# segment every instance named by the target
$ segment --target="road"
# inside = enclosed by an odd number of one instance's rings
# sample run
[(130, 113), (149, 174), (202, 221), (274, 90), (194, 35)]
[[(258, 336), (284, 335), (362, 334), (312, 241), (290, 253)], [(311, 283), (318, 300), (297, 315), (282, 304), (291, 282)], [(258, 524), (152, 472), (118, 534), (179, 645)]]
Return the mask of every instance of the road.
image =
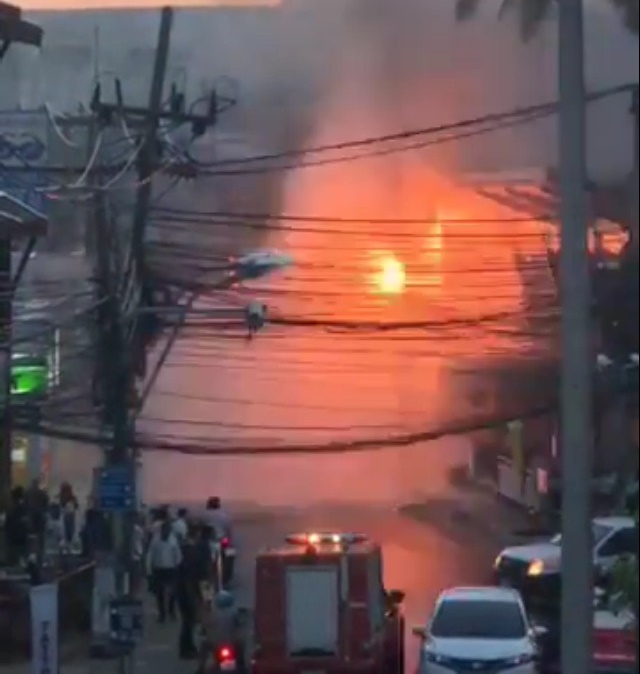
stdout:
[[(492, 550), (398, 517), (394, 510), (403, 503), (450, 494), (449, 471), (469, 459), (469, 442), (463, 438), (444, 438), (433, 442), (394, 447), (393, 437), (465, 420), (474, 413), (495, 414), (484, 393), (477, 365), (499, 364), (505, 356), (528, 359), (546, 348), (522, 319), (522, 286), (513, 255), (542, 247), (539, 223), (508, 220), (520, 216), (434, 174), (418, 156), (403, 154), (396, 163), (356, 162), (311, 172), (294, 171), (286, 181), (282, 215), (266, 244), (289, 252), (296, 262), (288, 272), (242, 288), (201, 298), (200, 307), (243, 306), (250, 299), (259, 299), (288, 324), (271, 324), (251, 342), (227, 326), (193, 325), (182, 334), (145, 408), (138, 428), (167, 442), (200, 447), (201, 456), (150, 450), (145, 453), (143, 498), (150, 502), (204, 501), (210, 495), (244, 503), (243, 509), (263, 513), (255, 522), (243, 526), (244, 558), (249, 561), (260, 543), (273, 542), (289, 530), (315, 525), (362, 530), (383, 543), (386, 554), (385, 575), (390, 586), (406, 589), (408, 624), (424, 621), (436, 593), (446, 584), (479, 582), (485, 576)], [(215, 244), (216, 222), (189, 223), (184, 227), (212, 267), (221, 260)], [(344, 321), (360, 323), (432, 322), (432, 328), (387, 331), (339, 329)], [(332, 453), (284, 454), (282, 448), (311, 444), (335, 449)], [(367, 451), (339, 452), (347, 442), (365, 439), (373, 441)], [(321, 223), (287, 221), (286, 214), (329, 217)], [(77, 458), (55, 469), (90, 473)], [(472, 392), (464, 375), (470, 371), (481, 386)], [(211, 450), (225, 452), (225, 456), (206, 456)], [(320, 144), (328, 139), (320, 133), (314, 140)], [(507, 316), (502, 320), (486, 320), (486, 316)], [(242, 454), (247, 447), (260, 453)]]
[(387, 589), (403, 589), (406, 593), (404, 608), (408, 628), (406, 641), (407, 653), (407, 674), (413, 674), (416, 665), (417, 643), (410, 633), (410, 626), (424, 624), (439, 590), (451, 585), (481, 583), (486, 580), (494, 550), (490, 544), (482, 545), (477, 541), (469, 546), (446, 530), (446, 525), (439, 529), (414, 522), (385, 507), (361, 507), (353, 506), (313, 508), (287, 512), (284, 508), (274, 517), (263, 514), (254, 521), (243, 524), (241, 547), (244, 563), (241, 569), (241, 588), (239, 595), (241, 602), (249, 600), (252, 589), (251, 571), (247, 564), (261, 546), (280, 540), (287, 533), (304, 530), (334, 530), (363, 532), (382, 544), (384, 551), (384, 578)]

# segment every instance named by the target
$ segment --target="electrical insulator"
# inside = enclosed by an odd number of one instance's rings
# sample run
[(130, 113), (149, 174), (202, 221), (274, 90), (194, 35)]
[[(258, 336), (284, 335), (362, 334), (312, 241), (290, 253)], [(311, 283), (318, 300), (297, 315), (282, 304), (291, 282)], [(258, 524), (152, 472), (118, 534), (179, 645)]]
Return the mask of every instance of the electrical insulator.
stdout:
[(245, 319), (248, 332), (248, 337), (252, 338), (259, 330), (263, 328), (266, 322), (267, 314), (267, 306), (257, 301), (253, 301), (246, 307), (245, 314)]

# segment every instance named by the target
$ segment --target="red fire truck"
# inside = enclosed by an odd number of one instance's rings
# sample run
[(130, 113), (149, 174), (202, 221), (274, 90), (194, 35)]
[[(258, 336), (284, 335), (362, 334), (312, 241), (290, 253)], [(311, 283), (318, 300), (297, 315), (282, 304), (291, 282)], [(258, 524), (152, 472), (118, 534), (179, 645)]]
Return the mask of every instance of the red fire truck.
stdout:
[(256, 559), (256, 595), (254, 621), (254, 647), (251, 674), (404, 674), (404, 620), (400, 608), (405, 593), (399, 591), (386, 591), (383, 584), (381, 547), (364, 536), (355, 534), (313, 533), (288, 535), (283, 545), (262, 551)]

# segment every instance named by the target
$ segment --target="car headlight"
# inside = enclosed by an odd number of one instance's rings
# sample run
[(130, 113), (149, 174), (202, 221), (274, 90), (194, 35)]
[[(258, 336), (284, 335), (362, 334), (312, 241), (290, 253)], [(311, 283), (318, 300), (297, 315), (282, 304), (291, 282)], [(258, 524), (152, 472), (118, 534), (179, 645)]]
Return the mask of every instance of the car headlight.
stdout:
[(502, 554), (500, 554), (495, 558), (494, 565), (493, 563), (494, 570), (498, 570), (501, 564), (503, 558)]
[(535, 655), (531, 653), (525, 653), (510, 659), (508, 659), (504, 664), (509, 667), (513, 667), (517, 666), (532, 663), (535, 659)]
[(541, 560), (536, 560), (531, 562), (528, 568), (527, 573), (528, 576), (539, 576), (543, 574), (546, 570), (545, 563)]
[(425, 661), (437, 664), (447, 665), (446, 664), (451, 662), (451, 658), (446, 656), (440, 655), (432, 651), (425, 650), (423, 653)]

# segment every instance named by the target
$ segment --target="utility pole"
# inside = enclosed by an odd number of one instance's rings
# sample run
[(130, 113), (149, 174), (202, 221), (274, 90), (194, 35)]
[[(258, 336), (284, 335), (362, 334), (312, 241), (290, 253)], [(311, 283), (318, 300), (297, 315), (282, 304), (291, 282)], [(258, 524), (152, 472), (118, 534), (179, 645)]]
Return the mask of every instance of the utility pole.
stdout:
[[(141, 306), (151, 306), (145, 286), (144, 233), (151, 200), (153, 175), (161, 166), (159, 130), (161, 120), (166, 120), (175, 125), (191, 123), (195, 137), (215, 123), (217, 108), (215, 90), (211, 95), (208, 114), (204, 115), (184, 111), (184, 95), (172, 88), (169, 109), (163, 107), (163, 92), (169, 55), (173, 10), (167, 6), (162, 9), (148, 108), (125, 105), (119, 81), (116, 81), (116, 103), (102, 103), (100, 86), (96, 85), (91, 106), (92, 112), (103, 124), (110, 125), (113, 119), (121, 118), (138, 128), (142, 128), (137, 165), (139, 182), (131, 236), (131, 247), (124, 260), (118, 258), (118, 245), (107, 231), (115, 228), (117, 223), (107, 222), (99, 207), (96, 212), (97, 231), (102, 232), (98, 247), (102, 255), (99, 259), (104, 307), (103, 357), (109, 364), (104, 378), (105, 392), (105, 420), (112, 430), (112, 444), (106, 456), (104, 475), (127, 475), (134, 493), (133, 503), (126, 507), (112, 508), (115, 550), (118, 560), (116, 578), (117, 600), (124, 603), (137, 601), (131, 594), (130, 574), (132, 559), (132, 538), (137, 498), (135, 494), (137, 457), (133, 447), (136, 407), (132, 405), (131, 395), (135, 376), (135, 359), (144, 355), (137, 346), (141, 338), (138, 320)], [(121, 674), (129, 673), (134, 661), (130, 651), (118, 660)]]
[[(151, 178), (158, 165), (157, 150), (157, 134), (162, 106), (164, 83), (168, 61), (173, 13), (172, 8), (164, 8), (162, 12), (148, 109), (143, 111), (145, 126), (140, 148), (138, 170), (140, 180), (133, 224), (131, 258), (115, 260), (118, 248), (115, 234), (107, 230), (118, 225), (106, 221), (102, 194), (96, 197), (96, 223), (98, 236), (98, 257), (107, 331), (104, 335), (104, 354), (112, 365), (106, 373), (105, 419), (113, 431), (113, 443), (106, 457), (107, 465), (128, 475), (135, 495), (129, 508), (113, 514), (113, 527), (116, 558), (116, 591), (118, 600), (132, 599), (131, 574), (133, 558), (133, 532), (137, 501), (135, 494), (137, 458), (133, 449), (134, 425), (130, 408), (133, 371), (131, 360), (130, 327), (136, 317), (129, 312), (137, 307), (128, 307), (127, 288), (138, 288), (143, 280), (143, 257), (144, 230), (151, 196)], [(113, 113), (124, 115), (132, 110), (124, 108), (121, 99), (114, 108), (99, 102), (99, 95), (94, 95), (93, 110), (104, 120), (110, 118)], [(129, 674), (133, 669), (134, 663), (133, 652), (128, 648), (118, 657), (119, 674)]]
[(591, 514), (591, 493), (593, 452), (592, 422), (592, 380), (594, 368), (590, 336), (590, 308), (591, 302), (588, 248), (588, 206), (586, 190), (586, 104), (584, 72), (583, 0), (562, 0), (559, 4), (559, 140), (561, 240), (562, 361), (561, 375), (562, 531), (561, 666), (562, 674), (587, 674), (592, 668), (593, 576)]
[(0, 453), (0, 497), (2, 501), (0, 507), (8, 507), (10, 494), (12, 486), (12, 450), (13, 446), (12, 432), (11, 395), (12, 336), (13, 308), (12, 296), (13, 292), (11, 256), (11, 239), (4, 238), (0, 240), (0, 385), (0, 403), (2, 407), (2, 416), (0, 422), (2, 426)]
[[(161, 111), (165, 76), (168, 62), (173, 15), (173, 11), (169, 6), (162, 9), (149, 103), (147, 123), (139, 158), (139, 185), (135, 209), (132, 238), (132, 264), (125, 263), (121, 270), (126, 288), (131, 283), (138, 285), (143, 279), (143, 257), (144, 231), (151, 195), (151, 178), (157, 165), (156, 148), (159, 115)], [(121, 314), (116, 287), (109, 296), (113, 306), (111, 313), (111, 352), (114, 358), (113, 415), (114, 443), (110, 456), (110, 463), (126, 466), (135, 480), (137, 458), (133, 448), (133, 423), (130, 413), (130, 399), (132, 371), (126, 326), (136, 318)], [(132, 537), (134, 512), (117, 517), (117, 540), (123, 572), (119, 574), (118, 588), (121, 594), (128, 594), (130, 588), (128, 573), (132, 560)], [(121, 664), (121, 672), (126, 672), (125, 665)]]
[(630, 111), (632, 116), (633, 130), (633, 165), (631, 173), (630, 200), (630, 235), (632, 238), (632, 250), (637, 256), (638, 252), (640, 233), (640, 207), (639, 203), (640, 195), (640, 189), (639, 185), (640, 175), (640, 131), (639, 126), (640, 122), (639, 103), (639, 87), (636, 85), (633, 90), (631, 107)]
[[(14, 282), (12, 277), (11, 258), (13, 236), (5, 232), (15, 228), (17, 214), (13, 213), (4, 214), (0, 206), (0, 412), (0, 507), (7, 506), (11, 489), (12, 473), (12, 435), (11, 392), (12, 336)], [(23, 44), (37, 47), (41, 46), (43, 32), (41, 28), (23, 19), (21, 10), (18, 6), (0, 1), (0, 63), (12, 44)], [(19, 232), (20, 237), (25, 235)]]
[(159, 124), (167, 65), (169, 56), (171, 32), (173, 23), (173, 11), (171, 7), (163, 7), (161, 16), (157, 48), (149, 100), (149, 117), (148, 124), (139, 158), (139, 185), (134, 215), (133, 248), (139, 275), (143, 274), (144, 264), (143, 252), (144, 248), (144, 233), (152, 192), (152, 184), (150, 179), (158, 163), (157, 150), (157, 133)]

